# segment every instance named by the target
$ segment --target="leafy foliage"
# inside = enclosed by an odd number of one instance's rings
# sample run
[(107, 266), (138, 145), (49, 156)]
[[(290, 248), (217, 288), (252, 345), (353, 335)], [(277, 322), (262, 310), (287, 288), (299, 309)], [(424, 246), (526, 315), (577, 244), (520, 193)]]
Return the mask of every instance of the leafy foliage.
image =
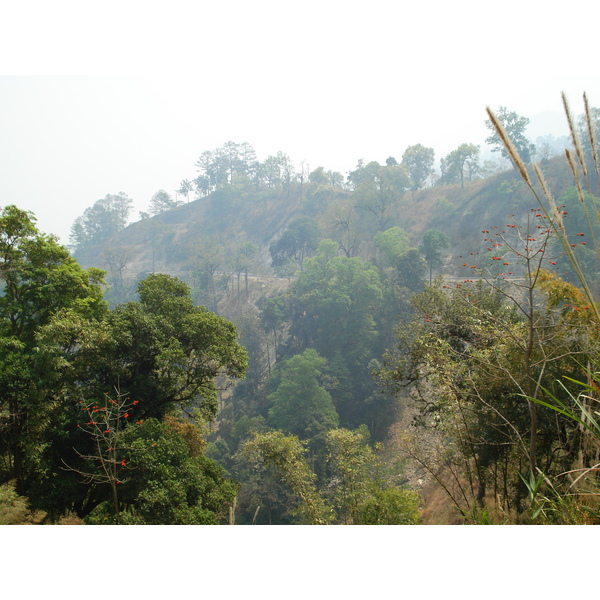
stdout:
[[(124, 511), (118, 518), (128, 524), (181, 524), (186, 525), (199, 524), (204, 525), (217, 524), (226, 514), (226, 506), (233, 501), (236, 491), (235, 483), (225, 478), (222, 468), (215, 462), (202, 454), (204, 442), (194, 425), (171, 418), (161, 421), (151, 418), (126, 430), (122, 442), (127, 449), (122, 460), (126, 473), (119, 490)], [(115, 516), (106, 505), (100, 505), (86, 520), (91, 523), (113, 522)]]
[(273, 404), (269, 411), (269, 422), (275, 427), (304, 439), (310, 439), (338, 425), (338, 417), (331, 396), (319, 382), (320, 377), (327, 361), (318, 355), (314, 349), (307, 349), (301, 355), (297, 355), (287, 359), (278, 364), (274, 376), (276, 388), (267, 398)]
[(318, 228), (316, 222), (309, 217), (303, 217), (292, 220), (283, 234), (277, 241), (272, 243), (269, 248), (272, 259), (272, 265), (276, 267), (285, 265), (288, 261), (296, 261), (302, 271), (305, 258), (311, 254), (316, 250), (318, 243)]
[(86, 209), (82, 216), (78, 217), (72, 225), (70, 239), (71, 243), (76, 247), (77, 251), (81, 251), (86, 248), (108, 240), (126, 226), (128, 218), (133, 207), (133, 200), (121, 191), (119, 194), (107, 194), (104, 198), (99, 200), (91, 207)]

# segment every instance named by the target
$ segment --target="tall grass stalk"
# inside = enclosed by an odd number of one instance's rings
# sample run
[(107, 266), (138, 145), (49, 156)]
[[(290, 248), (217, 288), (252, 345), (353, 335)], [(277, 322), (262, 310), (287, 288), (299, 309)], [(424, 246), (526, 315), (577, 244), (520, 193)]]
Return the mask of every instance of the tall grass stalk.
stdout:
[[(600, 328), (600, 312), (595, 301), (586, 277), (576, 256), (564, 226), (563, 215), (557, 206), (540, 166), (536, 163), (532, 167), (541, 189), (541, 193), (536, 189), (525, 164), (501, 123), (491, 108), (487, 106), (486, 111), (509, 155), (516, 166), (522, 178), (531, 191), (569, 260), (590, 305), (596, 323)], [(565, 153), (571, 171), (575, 181), (578, 197), (582, 204), (593, 236), (592, 220), (581, 181), (580, 169), (583, 175), (590, 195), (594, 196), (587, 169), (583, 149), (575, 125), (566, 96), (563, 91), (562, 96), (565, 111), (577, 160), (576, 162), (571, 151), (567, 149)], [(596, 132), (586, 94), (584, 100), (589, 141), (592, 149), (592, 156), (596, 181), (600, 181), (598, 177), (599, 170)], [(594, 245), (597, 259), (600, 266), (600, 249), (594, 235)], [(593, 202), (596, 220), (600, 223), (600, 212)]]
[[(567, 495), (581, 495), (594, 499), (594, 506), (589, 509), (597, 520), (600, 516), (597, 504), (600, 489), (596, 476), (600, 469), (600, 464), (597, 460), (600, 438), (600, 402), (596, 397), (600, 392), (600, 351), (596, 348), (597, 358), (582, 369), (588, 377), (587, 384), (564, 376), (564, 379), (579, 386), (582, 391), (576, 396), (559, 379), (559, 383), (566, 395), (567, 403), (548, 390), (544, 390), (549, 401), (527, 396), (527, 400), (550, 409), (577, 423), (583, 436), (593, 441), (596, 452), (596, 464), (584, 465), (561, 474), (571, 479)], [(536, 189), (524, 163), (492, 110), (488, 107), (487, 112), (508, 153), (517, 167), (522, 178), (532, 192), (571, 264), (589, 304), (591, 321), (590, 328), (600, 329), (600, 313), (586, 276), (576, 256), (564, 225), (563, 214), (558, 208), (539, 165), (534, 164), (532, 168), (541, 189), (541, 193)], [(587, 95), (583, 95), (585, 113), (586, 134), (590, 145), (592, 162), (588, 170), (586, 158), (565, 92), (561, 96), (571, 136), (574, 152), (568, 149), (564, 152), (573, 177), (579, 200), (582, 204), (592, 236), (597, 261), (600, 268), (600, 247), (594, 234), (593, 219), (600, 223), (600, 212), (594, 198), (594, 191), (591, 184), (590, 171), (592, 164), (596, 186), (600, 188), (600, 173), (596, 132)], [(543, 498), (540, 502), (541, 486), (545, 478), (541, 472), (537, 473), (532, 472), (528, 480), (521, 476), (530, 494), (533, 518), (537, 518), (545, 509), (549, 499)], [(558, 505), (566, 499), (549, 483)], [(591, 208), (586, 200), (586, 191), (591, 197)], [(591, 473), (594, 477), (588, 478)]]

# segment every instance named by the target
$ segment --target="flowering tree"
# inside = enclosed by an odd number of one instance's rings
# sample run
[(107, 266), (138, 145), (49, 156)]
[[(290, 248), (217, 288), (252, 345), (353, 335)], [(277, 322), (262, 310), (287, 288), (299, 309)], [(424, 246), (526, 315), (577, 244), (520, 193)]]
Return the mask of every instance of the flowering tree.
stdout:
[(127, 395), (115, 389), (116, 393), (114, 399), (107, 393), (100, 402), (95, 401), (89, 402), (80, 401), (81, 409), (85, 414), (85, 423), (76, 425), (84, 432), (88, 434), (92, 441), (93, 450), (89, 453), (83, 454), (76, 450), (79, 457), (83, 459), (88, 466), (86, 471), (67, 465), (67, 469), (82, 475), (86, 484), (109, 484), (111, 488), (114, 511), (118, 522), (120, 510), (117, 489), (117, 485), (123, 483), (125, 479), (121, 474), (128, 468), (126, 459), (121, 457), (120, 452), (123, 449), (120, 442), (125, 424), (129, 421), (139, 401), (130, 399)]

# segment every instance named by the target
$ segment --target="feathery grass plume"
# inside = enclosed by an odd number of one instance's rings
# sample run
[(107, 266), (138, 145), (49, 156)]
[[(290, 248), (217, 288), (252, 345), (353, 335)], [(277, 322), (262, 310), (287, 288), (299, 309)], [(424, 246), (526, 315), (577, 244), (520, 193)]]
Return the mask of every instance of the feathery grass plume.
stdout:
[[(571, 245), (563, 221), (563, 216), (558, 209), (539, 166), (534, 164), (533, 168), (540, 183), (551, 213), (550, 224), (572, 265), (574, 271), (581, 284), (597, 323), (600, 324), (600, 311), (595, 302), (588, 283)], [(486, 107), (487, 112), (507, 151), (513, 160), (525, 182), (531, 190), (539, 205), (548, 217), (548, 211), (545, 203), (536, 191), (532, 184), (524, 164), (502, 125), (490, 108)], [(572, 153), (567, 148), (566, 156), (576, 182), (579, 197), (585, 210), (586, 206), (578, 170), (575, 164)], [(570, 113), (566, 97), (563, 92), (563, 102), (574, 142), (579, 148), (581, 159), (584, 159)], [(586, 181), (589, 189), (589, 181), (586, 176)]]
[(574, 123), (574, 120), (569, 105), (565, 92), (563, 91), (561, 94), (563, 105), (567, 119), (571, 135), (571, 138), (580, 164), (585, 177), (587, 178), (587, 170), (581, 145)]
[[(566, 236), (566, 232), (563, 221), (563, 216), (558, 209), (541, 169), (537, 163), (533, 163), (533, 167), (534, 171), (542, 188), (544, 195), (548, 201), (550, 208), (550, 217), (551, 215), (550, 223), (557, 226), (560, 231)], [(538, 198), (538, 201), (544, 214), (549, 217), (548, 212), (545, 206)]]
[(496, 130), (506, 149), (509, 155), (518, 169), (522, 177), (531, 189), (533, 189), (533, 187), (524, 163), (519, 154), (516, 148), (508, 136), (507, 132), (490, 107), (488, 106), (486, 109), (491, 122)]
[[(592, 306), (599, 323), (600, 323), (600, 314), (593, 298), (589, 285), (568, 238), (566, 230), (562, 221), (562, 214), (558, 231), (554, 230), (558, 233), (559, 240), (564, 248), (574, 270)], [(597, 249), (597, 243), (593, 233), (593, 229), (587, 208), (585, 198), (578, 171), (572, 153), (569, 149), (565, 149), (565, 154), (570, 168), (574, 177), (579, 198), (583, 206), (584, 210), (593, 238), (594, 244)], [(553, 213), (556, 207), (554, 203)], [(560, 212), (556, 210), (556, 216)]]
[(586, 93), (584, 91), (583, 98), (584, 100), (585, 114), (587, 125), (588, 135), (590, 142), (596, 178), (600, 188), (600, 177), (598, 161), (597, 142), (596, 133), (594, 123), (592, 118), (591, 111)]
[[(575, 166), (575, 162), (570, 151), (566, 148), (565, 152), (568, 162), (575, 179), (578, 196), (583, 207), (585, 216), (588, 224), (598, 259), (600, 262), (600, 249), (596, 237), (594, 228), (588, 207), (588, 203), (586, 203), (585, 195), (579, 176), (578, 172)], [(594, 201), (593, 203), (595, 215), (597, 220), (600, 221), (600, 215)], [(588, 183), (588, 190), (589, 188), (589, 181)]]
[(583, 189), (580, 180), (578, 171), (574, 160), (571, 152), (568, 148), (564, 150), (570, 168), (573, 174), (580, 201), (585, 205), (585, 199), (583, 193)]

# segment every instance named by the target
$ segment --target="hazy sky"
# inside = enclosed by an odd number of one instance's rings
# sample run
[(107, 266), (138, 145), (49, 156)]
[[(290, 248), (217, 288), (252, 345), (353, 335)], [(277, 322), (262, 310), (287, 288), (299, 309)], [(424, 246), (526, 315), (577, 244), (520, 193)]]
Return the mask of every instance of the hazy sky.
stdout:
[(199, 155), (231, 141), (251, 143), (261, 160), (280, 150), (286, 152), (298, 168), (302, 160), (313, 169), (320, 165), (346, 174), (360, 159), (384, 161), (390, 154), (399, 160), (407, 146), (419, 143), (435, 148), (437, 159), (464, 142), (482, 144), (487, 136), (485, 106), (505, 106), (531, 118), (530, 138), (547, 133), (563, 135), (560, 94), (564, 89), (576, 114), (581, 113), (581, 93), (586, 90), (593, 105), (600, 106), (600, 82), (596, 65), (596, 21), (592, 1), (571, 0), (566, 8), (556, 3), (506, 0), (501, 3), (460, 0), (406, 2), (394, 1), (276, 1), (152, 2), (104, 1), (96, 4), (56, 0), (4, 4), (0, 45), (0, 206), (12, 203), (36, 213), (40, 230), (58, 235), (66, 244), (72, 221), (102, 196), (123, 191), (134, 199), (136, 212), (146, 209), (153, 194), (161, 188), (173, 194), (183, 179), (194, 179)]

